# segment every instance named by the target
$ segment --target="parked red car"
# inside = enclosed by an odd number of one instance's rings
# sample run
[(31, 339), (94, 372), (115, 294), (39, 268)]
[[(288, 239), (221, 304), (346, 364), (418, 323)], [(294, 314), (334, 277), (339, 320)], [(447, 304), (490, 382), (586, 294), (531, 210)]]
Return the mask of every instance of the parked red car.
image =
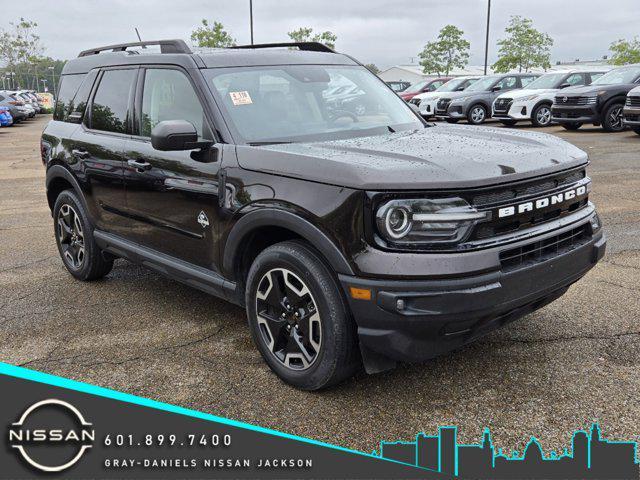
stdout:
[(432, 78), (422, 81), (416, 83), (410, 86), (398, 94), (401, 98), (408, 102), (415, 96), (419, 94), (427, 92), (431, 92), (435, 90), (443, 84), (450, 80), (453, 77), (441, 77), (437, 78)]

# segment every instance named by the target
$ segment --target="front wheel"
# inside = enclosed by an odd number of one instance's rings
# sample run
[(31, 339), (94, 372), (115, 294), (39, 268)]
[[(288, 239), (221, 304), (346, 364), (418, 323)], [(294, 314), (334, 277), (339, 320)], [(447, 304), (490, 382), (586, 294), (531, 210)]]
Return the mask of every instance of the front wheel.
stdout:
[(580, 122), (572, 122), (568, 123), (563, 123), (562, 126), (564, 128), (567, 130), (571, 131), (575, 131), (579, 129), (583, 124)]
[(625, 126), (623, 122), (623, 110), (624, 106), (620, 103), (616, 103), (611, 105), (605, 110), (602, 124), (602, 128), (607, 132), (620, 132), (624, 130)]
[(474, 125), (478, 125), (482, 124), (486, 121), (487, 115), (487, 109), (483, 105), (477, 104), (470, 108), (467, 117), (468, 122)]
[(306, 390), (318, 390), (340, 382), (356, 372), (360, 364), (355, 328), (344, 299), (334, 276), (316, 251), (304, 243), (297, 241), (287, 241), (267, 248), (256, 258), (249, 271), (245, 296), (248, 319), (254, 342), (268, 365), (282, 380), (298, 388)]
[(535, 108), (532, 114), (532, 124), (536, 127), (546, 127), (550, 125), (552, 116), (551, 110), (550, 106), (546, 104), (542, 104)]

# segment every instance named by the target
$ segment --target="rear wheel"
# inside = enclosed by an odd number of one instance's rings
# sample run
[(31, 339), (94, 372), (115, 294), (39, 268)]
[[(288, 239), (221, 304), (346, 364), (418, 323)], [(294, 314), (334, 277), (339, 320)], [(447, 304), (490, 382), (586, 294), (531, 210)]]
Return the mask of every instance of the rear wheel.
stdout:
[(113, 260), (105, 258), (93, 238), (93, 230), (84, 207), (74, 192), (70, 190), (65, 190), (57, 197), (53, 211), (55, 236), (60, 255), (67, 270), (76, 278), (80, 280), (93, 280), (101, 278), (109, 273), (113, 265)]
[(297, 241), (287, 241), (267, 248), (256, 259), (250, 269), (247, 280), (246, 301), (248, 319), (254, 341), (269, 367), (284, 381), (298, 388), (306, 390), (318, 390), (342, 381), (354, 373), (360, 364), (355, 327), (336, 280), (319, 255), (305, 243)]
[(564, 128), (567, 130), (574, 131), (579, 129), (582, 125), (582, 123), (580, 122), (573, 122), (569, 123), (563, 123), (562, 126)]
[(477, 125), (483, 124), (486, 120), (487, 116), (487, 110), (484, 106), (480, 104), (476, 104), (471, 107), (468, 112), (467, 117), (468, 122), (472, 124)]
[(602, 124), (603, 129), (608, 132), (620, 132), (624, 130), (625, 126), (623, 122), (623, 111), (624, 105), (621, 103), (614, 103), (606, 108)]
[(545, 127), (550, 125), (552, 116), (551, 111), (551, 106), (547, 104), (543, 104), (536, 107), (532, 113), (532, 124), (536, 127)]

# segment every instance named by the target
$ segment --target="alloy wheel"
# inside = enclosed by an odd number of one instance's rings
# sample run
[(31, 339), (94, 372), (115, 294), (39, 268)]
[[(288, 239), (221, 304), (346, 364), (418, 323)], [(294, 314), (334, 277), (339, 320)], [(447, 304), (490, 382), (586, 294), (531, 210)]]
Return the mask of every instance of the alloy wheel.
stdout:
[(621, 130), (624, 128), (623, 123), (623, 106), (619, 105), (611, 110), (609, 114), (609, 121), (611, 129), (615, 131)]
[(471, 113), (471, 117), (473, 122), (476, 123), (481, 123), (484, 121), (485, 117), (485, 110), (481, 107), (477, 106), (479, 107), (474, 107), (474, 108)]
[(84, 234), (81, 220), (74, 208), (67, 204), (63, 204), (58, 212), (57, 225), (57, 235), (61, 248), (63, 257), (72, 268), (79, 269), (82, 267), (85, 257), (85, 251)]
[(536, 117), (537, 122), (542, 126), (545, 126), (549, 124), (551, 120), (551, 111), (549, 107), (543, 106), (537, 110)]
[(271, 353), (281, 364), (293, 370), (305, 370), (312, 366), (319, 356), (322, 343), (322, 325), (316, 302), (306, 284), (295, 274), (289, 270), (282, 268), (276, 268), (265, 273), (258, 284), (256, 295), (256, 315), (261, 339)]

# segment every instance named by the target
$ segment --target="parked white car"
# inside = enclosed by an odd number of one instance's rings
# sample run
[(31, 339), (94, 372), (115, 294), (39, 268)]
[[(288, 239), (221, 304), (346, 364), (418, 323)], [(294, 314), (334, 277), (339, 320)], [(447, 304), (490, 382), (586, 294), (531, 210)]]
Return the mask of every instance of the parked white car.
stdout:
[(432, 92), (426, 92), (415, 96), (410, 102), (418, 106), (421, 115), (427, 119), (435, 115), (435, 109), (437, 102), (444, 94), (457, 91), (462, 91), (480, 78), (477, 76), (464, 76), (454, 78), (439, 87), (439, 88)]
[(609, 70), (596, 70), (584, 71), (572, 70), (570, 71), (558, 71), (546, 74), (541, 76), (529, 84), (523, 89), (503, 93), (494, 100), (493, 107), (493, 117), (506, 125), (513, 125), (520, 121), (530, 121), (535, 127), (545, 127), (551, 123), (551, 105), (558, 90), (568, 87), (588, 85)]

